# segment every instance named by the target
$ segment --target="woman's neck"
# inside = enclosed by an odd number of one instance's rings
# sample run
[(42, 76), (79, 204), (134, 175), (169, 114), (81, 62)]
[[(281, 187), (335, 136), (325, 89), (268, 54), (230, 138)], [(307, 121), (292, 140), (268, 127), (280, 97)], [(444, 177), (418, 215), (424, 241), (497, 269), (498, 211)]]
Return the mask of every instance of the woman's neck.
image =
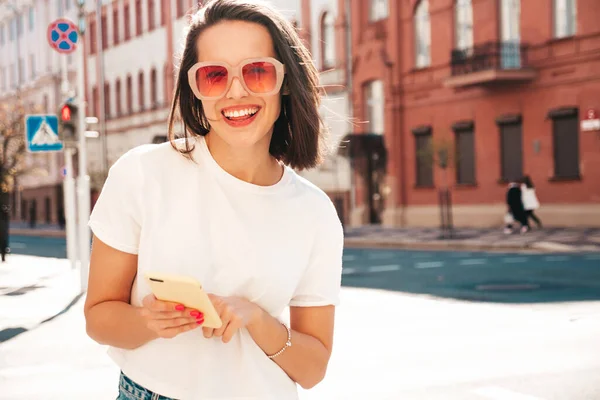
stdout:
[(258, 143), (252, 147), (237, 149), (230, 146), (225, 142), (219, 138), (217, 134), (210, 132), (205, 137), (207, 146), (213, 158), (221, 168), (233, 176), (241, 180), (260, 186), (271, 186), (277, 183), (281, 178), (283, 172), (283, 168), (277, 160), (273, 158), (269, 152), (270, 136), (266, 136), (264, 143)]

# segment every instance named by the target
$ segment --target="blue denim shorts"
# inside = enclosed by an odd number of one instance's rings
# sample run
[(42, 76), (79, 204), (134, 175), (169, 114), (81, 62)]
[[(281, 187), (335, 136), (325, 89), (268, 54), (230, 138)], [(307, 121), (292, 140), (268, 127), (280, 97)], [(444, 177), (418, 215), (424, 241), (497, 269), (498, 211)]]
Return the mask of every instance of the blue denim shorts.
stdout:
[(160, 395), (149, 390), (136, 383), (129, 378), (121, 371), (119, 382), (119, 395), (116, 400), (176, 400), (171, 398)]

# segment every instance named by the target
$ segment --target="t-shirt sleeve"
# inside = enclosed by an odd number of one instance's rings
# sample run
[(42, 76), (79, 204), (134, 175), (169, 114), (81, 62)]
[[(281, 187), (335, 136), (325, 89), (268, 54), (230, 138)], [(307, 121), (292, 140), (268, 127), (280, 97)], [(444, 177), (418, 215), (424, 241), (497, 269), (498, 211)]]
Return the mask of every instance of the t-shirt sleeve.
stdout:
[(335, 208), (329, 201), (326, 215), (320, 219), (308, 265), (298, 285), (290, 302), (290, 306), (306, 307), (332, 305), (338, 305), (341, 285), (341, 278), (344, 237), (343, 229)]
[(111, 247), (123, 252), (134, 254), (138, 254), (141, 225), (142, 208), (141, 199), (142, 176), (137, 152), (131, 151), (124, 155), (111, 167), (106, 181), (90, 216), (89, 226), (96, 237)]

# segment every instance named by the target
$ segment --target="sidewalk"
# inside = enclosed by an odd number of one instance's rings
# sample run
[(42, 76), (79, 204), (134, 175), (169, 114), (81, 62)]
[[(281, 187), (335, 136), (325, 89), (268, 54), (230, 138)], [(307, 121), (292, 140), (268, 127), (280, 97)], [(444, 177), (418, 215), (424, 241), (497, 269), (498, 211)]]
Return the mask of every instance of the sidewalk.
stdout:
[(553, 228), (533, 229), (525, 234), (514, 233), (510, 235), (503, 234), (502, 228), (456, 228), (451, 239), (441, 239), (441, 230), (434, 228), (389, 228), (378, 226), (365, 226), (363, 227), (346, 229), (345, 238), (346, 247), (375, 247), (444, 250), (479, 250), (502, 251), (520, 251), (527, 250), (561, 252), (600, 252), (600, 228)]

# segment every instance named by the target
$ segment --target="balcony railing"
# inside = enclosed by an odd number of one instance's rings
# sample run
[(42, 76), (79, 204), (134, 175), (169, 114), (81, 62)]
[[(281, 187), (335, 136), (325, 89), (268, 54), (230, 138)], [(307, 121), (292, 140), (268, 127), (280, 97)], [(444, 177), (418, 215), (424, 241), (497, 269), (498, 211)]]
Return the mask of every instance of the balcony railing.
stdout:
[(496, 82), (517, 81), (525, 81), (533, 79), (535, 74), (528, 65), (528, 46), (520, 43), (512, 42), (489, 42), (467, 49), (456, 49), (451, 52), (451, 76), (446, 82), (447, 86), (463, 86)]

